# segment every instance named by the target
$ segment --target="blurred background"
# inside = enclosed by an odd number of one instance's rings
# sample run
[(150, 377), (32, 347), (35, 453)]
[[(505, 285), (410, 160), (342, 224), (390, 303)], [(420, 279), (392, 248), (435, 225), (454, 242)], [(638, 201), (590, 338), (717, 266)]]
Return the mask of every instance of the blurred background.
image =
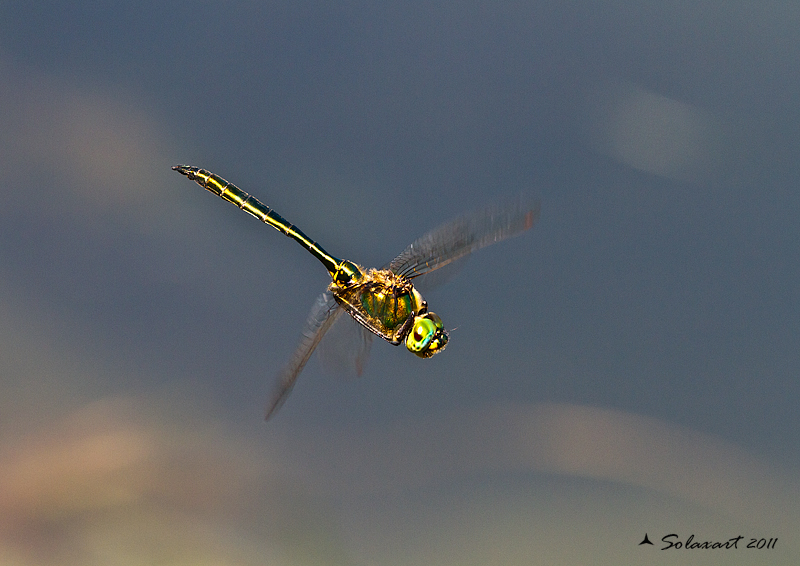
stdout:
[[(3, 565), (502, 564), (797, 564), (800, 557), (800, 331), (800, 191), (800, 5), (796, 2), (340, 2), (104, 2), (42, 3), (5, 0), (0, 5), (0, 559)], [(542, 201), (542, 218), (530, 233), (476, 253), (453, 280), (425, 295), (452, 333), (446, 353), (424, 361), (376, 339), (362, 380), (331, 378), (313, 357), (281, 412), (267, 424), (262, 417), (273, 377), (292, 352), (312, 302), (330, 280), (322, 267), (299, 246), (169, 170), (177, 162), (206, 167), (259, 197), (335, 255), (380, 267), (425, 231), (461, 213), (522, 193)], [(671, 541), (725, 541), (742, 535), (737, 550), (659, 550)], [(778, 537), (775, 549), (747, 549), (747, 542)]]

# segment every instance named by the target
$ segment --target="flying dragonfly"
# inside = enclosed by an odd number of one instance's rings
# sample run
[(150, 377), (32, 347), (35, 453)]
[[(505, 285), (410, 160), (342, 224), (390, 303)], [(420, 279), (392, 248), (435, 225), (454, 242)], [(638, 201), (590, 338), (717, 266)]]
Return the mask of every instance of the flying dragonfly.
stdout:
[[(177, 165), (172, 168), (211, 192), (295, 240), (321, 262), (333, 280), (315, 303), (309, 315), (299, 343), (286, 366), (279, 373), (266, 409), (266, 420), (270, 419), (284, 403), (299, 375), (320, 341), (342, 313), (346, 312), (364, 329), (394, 345), (404, 344), (410, 352), (421, 358), (428, 358), (444, 350), (450, 338), (440, 317), (428, 309), (427, 303), (414, 286), (415, 279), (447, 265), (479, 249), (520, 234), (531, 228), (538, 219), (540, 211), (539, 203), (527, 208), (519, 202), (498, 207), (489, 207), (456, 219), (433, 230), (415, 241), (383, 268), (365, 268), (351, 261), (336, 258), (269, 207), (231, 183), (205, 169), (184, 165)], [(365, 356), (371, 341), (365, 340), (361, 356)]]

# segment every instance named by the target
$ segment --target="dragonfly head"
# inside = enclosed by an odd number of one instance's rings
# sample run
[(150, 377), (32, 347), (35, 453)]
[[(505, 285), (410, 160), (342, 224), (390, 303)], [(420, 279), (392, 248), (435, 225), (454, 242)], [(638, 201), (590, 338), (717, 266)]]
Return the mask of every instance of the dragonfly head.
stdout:
[(445, 348), (448, 340), (448, 335), (443, 326), (441, 318), (433, 312), (427, 312), (415, 318), (412, 328), (406, 338), (406, 346), (409, 351), (422, 358), (428, 358), (441, 351)]

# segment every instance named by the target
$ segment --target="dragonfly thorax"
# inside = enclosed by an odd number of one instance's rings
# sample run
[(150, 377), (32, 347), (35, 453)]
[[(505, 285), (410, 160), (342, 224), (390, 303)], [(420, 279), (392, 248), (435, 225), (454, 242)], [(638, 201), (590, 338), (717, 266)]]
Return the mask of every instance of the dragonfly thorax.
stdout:
[(367, 271), (352, 263), (352, 270), (362, 276), (348, 278), (344, 284), (337, 283), (336, 278), (329, 288), (338, 304), (367, 329), (396, 346), (404, 342), (409, 351), (422, 358), (427, 358), (444, 349), (448, 339), (441, 320), (435, 313), (428, 312), (427, 303), (408, 278), (388, 270), (371, 269)]

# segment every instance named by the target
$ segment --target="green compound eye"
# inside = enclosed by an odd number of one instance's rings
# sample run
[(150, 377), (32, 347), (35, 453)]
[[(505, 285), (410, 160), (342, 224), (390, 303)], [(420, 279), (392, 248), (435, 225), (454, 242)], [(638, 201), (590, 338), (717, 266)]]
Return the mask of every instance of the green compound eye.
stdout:
[(443, 350), (447, 343), (448, 337), (440, 317), (434, 313), (430, 312), (416, 318), (413, 326), (406, 339), (406, 345), (408, 350), (418, 356), (424, 358), (430, 357)]
[(436, 328), (435, 324), (430, 320), (423, 318), (418, 318), (413, 325), (412, 330), (409, 334), (406, 341), (407, 348), (411, 351), (415, 353), (419, 352), (426, 348), (435, 334)]

